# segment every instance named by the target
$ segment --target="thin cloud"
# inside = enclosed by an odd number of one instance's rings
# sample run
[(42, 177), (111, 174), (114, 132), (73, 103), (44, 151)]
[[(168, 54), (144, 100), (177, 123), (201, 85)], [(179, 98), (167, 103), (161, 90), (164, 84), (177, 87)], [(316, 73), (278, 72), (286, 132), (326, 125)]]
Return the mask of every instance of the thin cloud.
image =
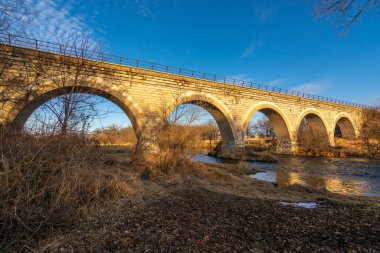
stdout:
[(237, 74), (233, 75), (229, 75), (228, 77), (232, 79), (240, 80), (242, 81), (253, 82), (253, 78), (252, 78), (245, 74)]
[(258, 39), (254, 39), (246, 48), (245, 47), (241, 53), (241, 57), (246, 58), (252, 56), (255, 52), (258, 49), (262, 46), (263, 42), (263, 38), (256, 38)]
[(271, 86), (277, 86), (282, 84), (287, 80), (284, 78), (277, 78), (279, 79), (275, 79), (269, 82), (268, 84)]
[(158, 0), (128, 0), (124, 2), (124, 8), (129, 8), (136, 12), (139, 15), (146, 18), (152, 18), (156, 17), (156, 6), (158, 2)]
[(273, 8), (265, 7), (258, 7), (257, 9), (256, 7), (254, 13), (255, 21), (259, 23), (263, 23), (267, 22), (270, 18), (274, 16), (275, 11)]
[(64, 3), (51, 0), (31, 0), (30, 4), (35, 15), (30, 22), (31, 23), (27, 28), (26, 32), (29, 36), (48, 41), (60, 41), (65, 35), (72, 34), (80, 34), (84, 31), (91, 34), (93, 31), (85, 21), (84, 17), (72, 14), (72, 4), (69, 2)]
[(326, 80), (324, 81), (314, 81), (308, 82), (298, 86), (291, 88), (291, 90), (298, 91), (311, 94), (319, 95), (321, 94), (328, 89), (330, 85), (330, 81)]
[(245, 58), (246, 57), (247, 57), (251, 56), (256, 48), (256, 44), (253, 42), (242, 51), (241, 56)]

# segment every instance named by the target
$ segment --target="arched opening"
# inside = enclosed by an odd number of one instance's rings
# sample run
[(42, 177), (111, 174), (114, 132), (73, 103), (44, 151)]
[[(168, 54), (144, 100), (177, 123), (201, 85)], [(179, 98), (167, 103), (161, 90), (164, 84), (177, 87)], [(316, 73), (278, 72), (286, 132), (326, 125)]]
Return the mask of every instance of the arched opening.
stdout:
[[(224, 108), (221, 108), (207, 98), (205, 98), (198, 96), (184, 96), (173, 100), (176, 101), (168, 108), (169, 112), (163, 119), (166, 132), (162, 135), (165, 135), (160, 145), (164, 144), (166, 147), (177, 148), (182, 152), (189, 151), (189, 147), (193, 147), (196, 146), (198, 153), (200, 148), (207, 149), (207, 151), (213, 150), (217, 146), (219, 150), (236, 152), (235, 134), (232, 126), (232, 122)], [(162, 115), (166, 115), (166, 113), (161, 113)], [(169, 129), (171, 132), (167, 132)]]
[(36, 97), (25, 105), (16, 116), (13, 122), (13, 127), (19, 131), (23, 130), (29, 133), (40, 135), (53, 135), (71, 133), (69, 134), (77, 133), (86, 134), (97, 139), (101, 145), (107, 146), (129, 146), (133, 149), (141, 133), (141, 122), (138, 117), (138, 112), (134, 109), (129, 108), (122, 99), (104, 91), (87, 87), (64, 87), (55, 89)]
[(265, 106), (260, 106), (257, 108), (253, 109), (248, 118), (246, 122), (244, 127), (246, 132), (245, 135), (246, 148), (260, 151), (265, 150), (273, 150), (285, 152), (291, 151), (291, 138), (289, 132), (288, 124), (286, 120), (285, 115), (278, 108)]
[(330, 146), (330, 140), (329, 142), (328, 132), (325, 124), (321, 117), (314, 113), (307, 113), (302, 119), (299, 125), (297, 135), (297, 142), (300, 150), (320, 150)]
[(334, 139), (335, 147), (339, 149), (352, 149), (353, 147), (357, 147), (358, 143), (356, 143), (355, 138), (356, 140), (356, 135), (354, 127), (350, 120), (345, 116), (340, 116), (336, 122), (334, 130)]
[(335, 127), (334, 136), (336, 138), (342, 138), (350, 140), (352, 140), (356, 138), (355, 130), (353, 125), (350, 120), (346, 117), (341, 117), (336, 123)]

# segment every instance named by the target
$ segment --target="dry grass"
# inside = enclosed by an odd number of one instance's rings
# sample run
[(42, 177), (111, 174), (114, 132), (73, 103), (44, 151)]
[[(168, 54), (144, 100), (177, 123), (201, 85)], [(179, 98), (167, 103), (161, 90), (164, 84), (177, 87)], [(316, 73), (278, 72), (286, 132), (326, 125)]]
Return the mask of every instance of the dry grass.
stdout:
[[(39, 138), (26, 135), (17, 136), (2, 132), (1, 139), (0, 194), (0, 248), (2, 252), (19, 252), (28, 249), (49, 252), (53, 248), (60, 250), (61, 240), (68, 242), (68, 235), (76, 228), (80, 230), (90, 230), (94, 227), (81, 225), (85, 221), (97, 226), (103, 222), (102, 213), (107, 217), (115, 212), (122, 218), (126, 215), (133, 215), (133, 208), (158, 198), (167, 199), (174, 197), (173, 192), (190, 191), (198, 192), (204, 189), (212, 194), (227, 194), (224, 196), (245, 197), (249, 201), (298, 201), (313, 200), (324, 198), (343, 203), (362, 204), (367, 201), (372, 205), (379, 202), (371, 199), (340, 197), (326, 192), (308, 189), (300, 186), (293, 186), (281, 188), (274, 184), (252, 180), (248, 175), (257, 171), (245, 167), (243, 163), (233, 164), (213, 164), (195, 163), (175, 152), (168, 151), (153, 155), (133, 155), (133, 151), (121, 147), (105, 148), (97, 146), (97, 142), (82, 136), (52, 137)], [(113, 230), (104, 230), (104, 237), (111, 237)], [(95, 236), (88, 239), (91, 245), (96, 245)], [(125, 208), (126, 203), (131, 206), (131, 210)]]
[(35, 237), (57, 226), (69, 224), (77, 217), (88, 214), (92, 207), (116, 198), (122, 192), (128, 189), (122, 179), (122, 175), (114, 170), (107, 170), (103, 160), (102, 150), (91, 140), (81, 136), (53, 137), (34, 137), (26, 135), (14, 135), (2, 129), (1, 137), (0, 189), (0, 247), (4, 252), (10, 249), (18, 251), (23, 249), (25, 245)]

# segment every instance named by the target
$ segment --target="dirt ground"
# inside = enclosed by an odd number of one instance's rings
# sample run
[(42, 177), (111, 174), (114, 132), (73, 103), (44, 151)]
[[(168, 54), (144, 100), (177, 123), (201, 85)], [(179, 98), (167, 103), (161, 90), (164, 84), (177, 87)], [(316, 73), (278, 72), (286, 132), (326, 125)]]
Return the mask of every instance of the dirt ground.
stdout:
[[(281, 188), (275, 184), (257, 181), (247, 176), (252, 171), (239, 165), (198, 164), (185, 164), (183, 169), (174, 172), (169, 175), (152, 175), (141, 177), (141, 170), (131, 170), (130, 188), (122, 198), (98, 208), (90, 215), (77, 219), (74, 223), (40, 236), (33, 248), (36, 252), (380, 252), (380, 199), (367, 197), (347, 197), (297, 186)], [(320, 208), (310, 209), (281, 205), (279, 201), (318, 201)]]

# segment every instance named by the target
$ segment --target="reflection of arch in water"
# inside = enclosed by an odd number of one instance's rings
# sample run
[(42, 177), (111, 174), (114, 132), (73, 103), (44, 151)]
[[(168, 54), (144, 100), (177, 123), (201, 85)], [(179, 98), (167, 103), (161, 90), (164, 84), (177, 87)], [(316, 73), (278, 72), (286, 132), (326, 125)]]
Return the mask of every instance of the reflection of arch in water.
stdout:
[(21, 131), (25, 124), (28, 119), (35, 110), (46, 102), (52, 99), (66, 94), (73, 93), (91, 94), (102, 97), (114, 103), (122, 109), (127, 115), (131, 122), (137, 138), (141, 137), (142, 129), (142, 121), (143, 115), (142, 111), (132, 99), (128, 96), (121, 96), (116, 94), (112, 92), (108, 92), (94, 88), (88, 87), (64, 87), (51, 90), (36, 97), (30, 101), (21, 108), (13, 108), (13, 111), (17, 112), (12, 124), (13, 128), (19, 131)]
[(180, 101), (180, 104), (172, 104), (170, 107), (173, 111), (179, 106), (183, 104), (193, 104), (199, 106), (208, 111), (215, 120), (219, 128), (222, 138), (223, 148), (230, 150), (235, 150), (238, 138), (235, 130), (234, 123), (232, 115), (223, 103), (216, 98), (208, 94), (188, 92), (181, 95), (176, 101)]
[(326, 146), (334, 146), (334, 142), (333, 138), (330, 138), (329, 133), (330, 132), (328, 126), (327, 122), (321, 113), (317, 110), (313, 108), (309, 108), (309, 109), (304, 110), (299, 117), (296, 124), (297, 128), (297, 138), (299, 138), (302, 133), (301, 129), (301, 123), (302, 123), (304, 119), (306, 119), (308, 124), (314, 135), (318, 137), (322, 144)]
[(363, 180), (359, 180), (355, 179), (344, 181), (340, 179), (336, 178), (326, 178), (326, 189), (331, 192), (340, 194), (351, 195), (365, 195), (370, 189), (370, 188), (367, 182)]
[[(353, 139), (357, 138), (357, 134), (355, 130), (357, 128), (354, 126), (354, 122), (352, 119), (348, 114), (344, 113), (341, 113), (335, 118), (334, 123), (334, 129), (337, 130), (337, 127), (340, 131), (342, 139), (343, 138), (352, 140)], [(338, 131), (333, 131), (336, 132)]]
[(291, 172), (277, 171), (277, 183), (281, 186), (288, 186), (296, 184), (299, 185), (306, 186), (307, 184), (301, 174), (296, 172)]
[(244, 119), (243, 129), (247, 129), (249, 123), (253, 115), (258, 111), (264, 114), (270, 121), (277, 139), (281, 143), (288, 144), (290, 150), (292, 139), (291, 141), (290, 128), (290, 124), (287, 116), (275, 103), (269, 102), (260, 102), (249, 109)]

